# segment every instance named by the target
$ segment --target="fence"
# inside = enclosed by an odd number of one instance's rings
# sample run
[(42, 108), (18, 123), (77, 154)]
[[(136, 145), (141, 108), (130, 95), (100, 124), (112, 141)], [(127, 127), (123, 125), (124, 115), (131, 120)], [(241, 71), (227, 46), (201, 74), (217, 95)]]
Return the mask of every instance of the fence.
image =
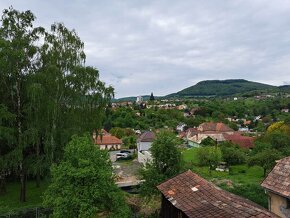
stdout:
[(15, 211), (1, 215), (0, 214), (0, 218), (49, 218), (52, 213), (52, 209), (48, 208), (44, 208), (40, 207), (41, 208), (32, 208), (20, 210)]

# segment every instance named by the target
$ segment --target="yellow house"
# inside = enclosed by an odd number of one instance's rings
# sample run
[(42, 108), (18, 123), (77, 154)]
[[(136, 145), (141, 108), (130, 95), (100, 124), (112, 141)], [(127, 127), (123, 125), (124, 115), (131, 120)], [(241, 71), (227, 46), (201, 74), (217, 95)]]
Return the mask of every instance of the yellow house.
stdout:
[(269, 174), (266, 179), (262, 182), (261, 186), (265, 189), (268, 195), (268, 207), (270, 211), (274, 213), (283, 218), (289, 218), (290, 216), (290, 156), (282, 159), (278, 161), (276, 165), (273, 169)]

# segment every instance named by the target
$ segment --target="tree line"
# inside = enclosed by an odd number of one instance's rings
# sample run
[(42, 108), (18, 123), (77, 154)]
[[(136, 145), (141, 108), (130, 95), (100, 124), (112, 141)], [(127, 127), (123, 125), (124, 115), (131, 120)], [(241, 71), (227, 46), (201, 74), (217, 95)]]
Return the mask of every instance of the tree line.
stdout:
[(5, 179), (19, 179), (21, 185), (20, 194), (20, 202), (26, 201), (26, 178), (34, 178), (38, 187), (41, 179), (49, 175), (50, 165), (61, 162), (64, 152), (64, 147), (73, 135), (88, 132), (101, 127), (105, 113), (105, 107), (113, 96), (114, 90), (99, 79), (99, 73), (97, 69), (85, 64), (86, 56), (84, 50), (84, 44), (74, 30), (70, 30), (61, 23), (53, 23), (50, 30), (34, 26), (35, 16), (31, 11), (20, 12), (11, 7), (3, 11), (0, 26), (0, 121), (0, 194), (5, 193)]

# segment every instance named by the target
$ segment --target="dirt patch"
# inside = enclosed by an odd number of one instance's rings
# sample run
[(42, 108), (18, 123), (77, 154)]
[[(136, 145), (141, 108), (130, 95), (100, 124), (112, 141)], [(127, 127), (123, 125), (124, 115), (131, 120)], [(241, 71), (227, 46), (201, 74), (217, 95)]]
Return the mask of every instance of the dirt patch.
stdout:
[(118, 161), (113, 163), (113, 171), (115, 174), (118, 182), (134, 181), (139, 179), (139, 169), (143, 166), (137, 160), (136, 158), (135, 160), (129, 161)]
[(218, 186), (226, 185), (227, 187), (232, 188), (233, 188), (233, 182), (231, 180), (227, 179), (212, 179), (211, 182)]

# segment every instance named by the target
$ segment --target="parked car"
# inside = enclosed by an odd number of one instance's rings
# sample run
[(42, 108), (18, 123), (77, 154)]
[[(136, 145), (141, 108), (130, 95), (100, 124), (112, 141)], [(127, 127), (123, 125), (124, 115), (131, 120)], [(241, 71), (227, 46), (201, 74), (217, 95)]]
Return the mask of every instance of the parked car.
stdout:
[(132, 155), (132, 152), (129, 150), (121, 150), (120, 153), (125, 153), (131, 155)]
[(116, 159), (119, 160), (127, 160), (132, 158), (132, 155), (127, 153), (122, 153), (120, 152), (116, 154)]

